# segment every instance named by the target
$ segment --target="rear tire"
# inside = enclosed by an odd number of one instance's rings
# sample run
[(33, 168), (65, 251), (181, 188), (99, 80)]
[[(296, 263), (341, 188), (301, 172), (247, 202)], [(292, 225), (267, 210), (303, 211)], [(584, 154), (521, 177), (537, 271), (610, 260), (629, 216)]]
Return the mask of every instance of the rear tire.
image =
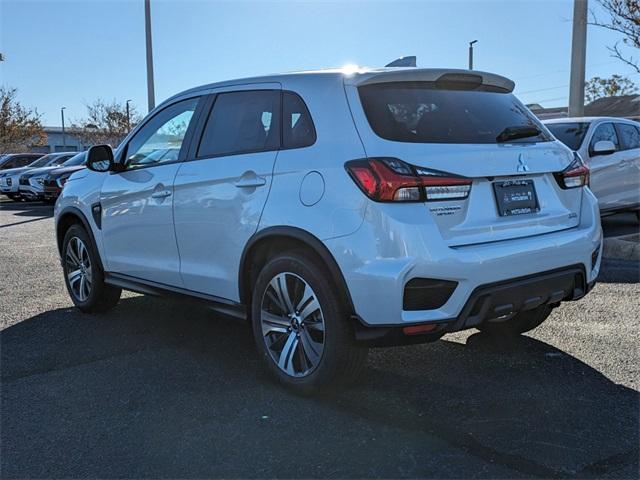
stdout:
[(102, 313), (114, 307), (120, 299), (121, 289), (108, 285), (104, 283), (104, 275), (97, 252), (89, 235), (83, 227), (77, 224), (70, 227), (64, 238), (62, 248), (62, 261), (66, 287), (75, 306), (85, 313)]
[(521, 312), (512, 318), (502, 322), (486, 322), (476, 327), (480, 330), (490, 335), (501, 336), (518, 335), (534, 329), (544, 322), (548, 317), (552, 311), (552, 307), (544, 305), (532, 310)]
[(326, 387), (350, 383), (359, 376), (365, 364), (368, 351), (366, 347), (355, 342), (353, 326), (349, 319), (349, 312), (343, 297), (328, 279), (328, 272), (302, 252), (293, 252), (275, 257), (262, 268), (253, 287), (251, 314), (254, 337), (261, 360), (273, 378), (288, 388), (300, 394), (310, 394)]

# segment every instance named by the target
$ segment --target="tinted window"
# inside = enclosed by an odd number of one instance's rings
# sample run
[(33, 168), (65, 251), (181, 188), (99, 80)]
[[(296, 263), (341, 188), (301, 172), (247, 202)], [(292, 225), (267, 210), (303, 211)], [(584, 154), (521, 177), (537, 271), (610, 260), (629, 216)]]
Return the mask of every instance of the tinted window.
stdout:
[(316, 139), (316, 134), (314, 125), (305, 103), (297, 94), (290, 92), (283, 92), (283, 119), (282, 126), (283, 148), (299, 148), (309, 146), (315, 143)]
[(360, 97), (368, 120), (375, 133), (385, 139), (404, 142), (425, 143), (496, 143), (496, 138), (508, 127), (537, 127), (541, 132), (538, 136), (509, 140), (509, 142), (532, 142), (549, 140), (538, 120), (510, 93), (481, 90), (454, 90), (438, 88), (434, 82), (395, 82), (370, 85), (359, 88)]
[(632, 125), (619, 123), (616, 123), (616, 127), (621, 145), (622, 150), (640, 148), (640, 132), (637, 128)]
[(556, 138), (573, 150), (578, 150), (583, 142), (586, 133), (589, 127), (590, 123), (555, 123), (551, 124), (546, 124), (546, 126)]
[(19, 156), (21, 157), (16, 157), (15, 162), (16, 167), (21, 167), (26, 166), (33, 162), (34, 160), (38, 158), (39, 157), (29, 156)]
[(57, 156), (49, 154), (51, 155), (46, 155), (28, 164), (29, 167), (37, 168), (47, 166), (47, 164), (53, 159)]
[(198, 157), (225, 155), (278, 149), (280, 141), (279, 126), (280, 91), (243, 91), (219, 94), (209, 115), (197, 153)]
[(67, 167), (74, 166), (78, 166), (84, 164), (86, 157), (86, 152), (82, 152), (80, 153), (75, 155), (65, 162), (64, 162), (63, 166)]
[(606, 123), (598, 126), (595, 131), (591, 140), (590, 147), (590, 151), (592, 151), (594, 145), (599, 141), (604, 141), (604, 140), (613, 142), (617, 150), (619, 149), (619, 145), (618, 138), (612, 123)]
[(127, 168), (133, 168), (156, 165), (178, 160), (180, 150), (192, 117), (195, 111), (199, 98), (193, 98), (176, 103), (160, 111), (141, 128), (130, 141), (127, 148)]

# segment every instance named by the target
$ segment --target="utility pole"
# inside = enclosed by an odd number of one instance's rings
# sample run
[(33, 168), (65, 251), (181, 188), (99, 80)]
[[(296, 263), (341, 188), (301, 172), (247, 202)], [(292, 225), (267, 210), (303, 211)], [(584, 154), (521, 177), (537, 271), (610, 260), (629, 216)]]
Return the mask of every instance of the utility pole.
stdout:
[(569, 101), (568, 115), (571, 117), (584, 116), (584, 111), (585, 68), (586, 56), (587, 17), (588, 7), (588, 0), (574, 0), (573, 26), (572, 39), (571, 64)]
[(129, 104), (132, 100), (128, 99), (130, 100), (126, 100), (126, 113), (127, 125), (127, 129), (128, 133), (131, 129), (130, 122), (130, 109)]
[(61, 111), (62, 129), (62, 135), (63, 151), (66, 151), (66, 141), (65, 128), (64, 111), (66, 107), (61, 107)]
[(474, 41), (469, 42), (469, 70), (473, 70), (473, 45), (478, 42), (478, 40), (474, 40)]
[(150, 0), (144, 0), (145, 10), (145, 24), (146, 46), (146, 56), (147, 78), (148, 102), (148, 111), (151, 111), (155, 106), (154, 81), (153, 63), (152, 42), (151, 23)]

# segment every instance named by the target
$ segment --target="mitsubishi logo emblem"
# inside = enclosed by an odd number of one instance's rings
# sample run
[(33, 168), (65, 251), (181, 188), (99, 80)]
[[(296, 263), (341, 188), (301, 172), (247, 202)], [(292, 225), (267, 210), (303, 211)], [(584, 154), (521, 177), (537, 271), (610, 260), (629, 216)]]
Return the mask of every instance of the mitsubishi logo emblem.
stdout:
[(526, 172), (530, 171), (530, 169), (525, 160), (523, 154), (520, 154), (518, 160), (519, 164), (517, 168), (518, 173), (519, 172)]

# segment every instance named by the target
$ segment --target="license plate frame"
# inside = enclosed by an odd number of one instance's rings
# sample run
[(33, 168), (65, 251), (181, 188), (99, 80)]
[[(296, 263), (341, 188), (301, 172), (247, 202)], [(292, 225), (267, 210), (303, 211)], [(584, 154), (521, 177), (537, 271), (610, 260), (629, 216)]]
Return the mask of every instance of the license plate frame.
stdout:
[(493, 182), (493, 188), (498, 214), (503, 217), (536, 213), (540, 210), (535, 187), (534, 181), (529, 179), (513, 179)]

